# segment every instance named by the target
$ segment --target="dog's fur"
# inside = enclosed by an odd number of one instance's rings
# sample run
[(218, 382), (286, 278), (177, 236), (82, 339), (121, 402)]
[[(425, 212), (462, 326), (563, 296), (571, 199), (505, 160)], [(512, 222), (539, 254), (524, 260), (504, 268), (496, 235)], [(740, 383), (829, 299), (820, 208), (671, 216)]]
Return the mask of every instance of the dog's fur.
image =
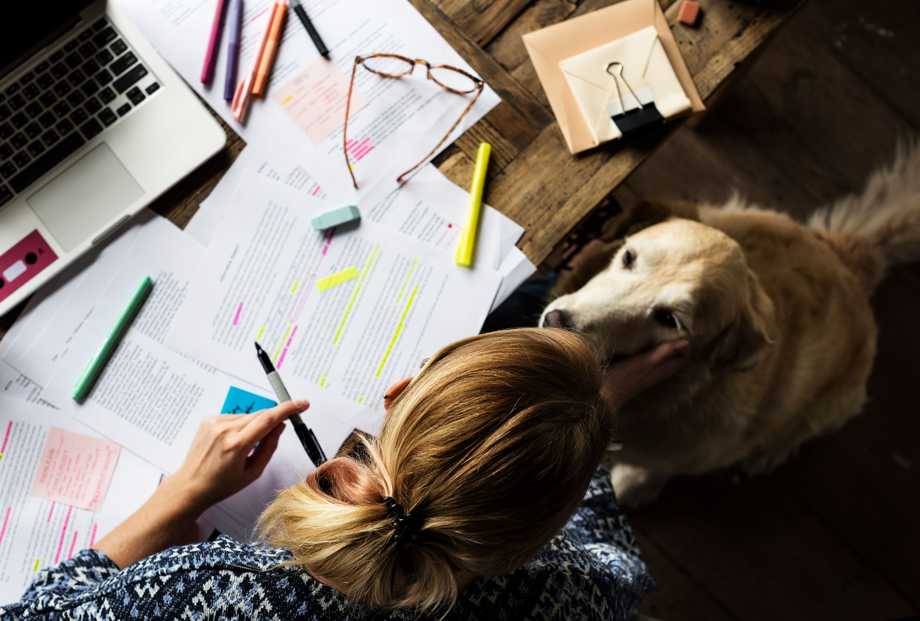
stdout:
[[(664, 341), (684, 337), (690, 341), (690, 364), (676, 377), (638, 397), (617, 414), (616, 439), (624, 448), (613, 454), (612, 479), (620, 500), (632, 506), (654, 498), (671, 475), (702, 473), (738, 463), (750, 473), (766, 471), (781, 463), (806, 440), (836, 429), (860, 411), (866, 399), (866, 385), (876, 350), (876, 326), (868, 300), (890, 264), (920, 259), (920, 148), (902, 150), (891, 167), (875, 173), (863, 192), (815, 214), (805, 226), (778, 212), (751, 207), (736, 198), (721, 206), (643, 206), (626, 214), (621, 228), (633, 227), (625, 238), (596, 245), (580, 259), (579, 266), (556, 287), (560, 296), (545, 309), (541, 323), (555, 310), (554, 321), (590, 336), (608, 359), (641, 351)], [(679, 321), (676, 327), (664, 325), (671, 310)]]

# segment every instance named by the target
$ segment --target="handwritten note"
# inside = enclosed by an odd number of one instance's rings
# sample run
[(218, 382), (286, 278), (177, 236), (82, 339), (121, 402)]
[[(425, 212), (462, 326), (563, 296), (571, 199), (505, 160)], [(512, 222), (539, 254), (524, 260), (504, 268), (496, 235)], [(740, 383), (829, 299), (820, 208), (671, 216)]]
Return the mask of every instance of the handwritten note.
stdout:
[(120, 452), (120, 447), (113, 442), (51, 427), (48, 432), (31, 491), (31, 495), (47, 498), (54, 501), (93, 511), (98, 510), (107, 493)]

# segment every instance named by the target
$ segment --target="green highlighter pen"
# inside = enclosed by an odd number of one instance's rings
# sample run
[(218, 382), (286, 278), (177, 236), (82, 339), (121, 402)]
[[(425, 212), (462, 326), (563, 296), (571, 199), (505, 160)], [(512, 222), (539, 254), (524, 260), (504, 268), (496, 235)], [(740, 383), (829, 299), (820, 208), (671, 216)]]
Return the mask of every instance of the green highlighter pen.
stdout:
[(99, 350), (91, 360), (72, 393), (72, 397), (76, 402), (81, 403), (85, 400), (126, 332), (151, 292), (153, 285), (152, 280), (148, 275), (140, 284), (128, 305), (118, 319), (112, 331)]

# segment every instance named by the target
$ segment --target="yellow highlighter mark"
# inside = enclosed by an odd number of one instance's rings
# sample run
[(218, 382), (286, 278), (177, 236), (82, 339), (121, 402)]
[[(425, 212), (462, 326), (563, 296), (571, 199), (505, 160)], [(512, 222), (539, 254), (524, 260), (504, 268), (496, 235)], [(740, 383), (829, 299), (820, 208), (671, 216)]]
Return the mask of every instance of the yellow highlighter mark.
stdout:
[(325, 388), (327, 384), (327, 379), (326, 375), (321, 375), (318, 381), (318, 384), (321, 388)]
[(0, 453), (0, 461), (2, 461), (3, 457), (4, 454), (2, 453)]
[(36, 559), (33, 566), (33, 573), (37, 573), (38, 569), (39, 571), (40, 563), (40, 559)]
[(403, 330), (406, 319), (418, 292), (418, 284), (413, 289), (411, 293), (397, 325), (384, 353), (375, 371), (375, 377), (379, 378), (391, 353)]
[(417, 257), (413, 259), (413, 260), (409, 270), (398, 295), (397, 299), (397, 303), (401, 302), (405, 294), (409, 284), (411, 280), (414, 275), (419, 263), (419, 258)]
[(317, 288), (322, 292), (351, 280), (359, 276), (360, 273), (356, 267), (350, 266), (340, 271), (316, 280)]
[(359, 395), (356, 400), (356, 402), (360, 405), (364, 405), (366, 402), (366, 395)]
[(261, 339), (264, 334), (266, 330), (267, 325), (262, 325), (257, 333), (255, 340), (261, 340)]
[(282, 107), (287, 107), (294, 99), (294, 95), (287, 95), (281, 102)]
[(373, 268), (380, 253), (380, 247), (374, 247), (367, 259), (359, 277), (358, 283), (354, 288), (342, 316), (335, 333), (333, 340), (333, 345), (338, 345), (343, 335), (355, 303), (361, 292), (369, 274)]
[(295, 280), (292, 285), (290, 291), (291, 295), (295, 295), (300, 286), (300, 282), (299, 280)]

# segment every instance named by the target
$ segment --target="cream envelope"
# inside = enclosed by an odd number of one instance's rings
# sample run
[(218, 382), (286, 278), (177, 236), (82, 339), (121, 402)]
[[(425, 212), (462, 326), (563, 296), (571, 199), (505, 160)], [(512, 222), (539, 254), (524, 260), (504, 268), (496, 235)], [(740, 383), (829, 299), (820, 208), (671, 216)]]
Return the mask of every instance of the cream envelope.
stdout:
[[(561, 61), (559, 65), (593, 137), (595, 146), (603, 142), (621, 137), (622, 133), (610, 116), (653, 103), (662, 117), (666, 119), (691, 109), (691, 105), (660, 43), (656, 29), (651, 25), (630, 35)], [(612, 62), (620, 63), (622, 68), (610, 67)]]
[(609, 7), (524, 35), (523, 40), (570, 151), (576, 153), (595, 147), (597, 142), (571, 90), (559, 63), (564, 60), (623, 38), (650, 26), (655, 27), (661, 47), (694, 111), (704, 111), (704, 106), (666, 20), (656, 0), (625, 0)]

